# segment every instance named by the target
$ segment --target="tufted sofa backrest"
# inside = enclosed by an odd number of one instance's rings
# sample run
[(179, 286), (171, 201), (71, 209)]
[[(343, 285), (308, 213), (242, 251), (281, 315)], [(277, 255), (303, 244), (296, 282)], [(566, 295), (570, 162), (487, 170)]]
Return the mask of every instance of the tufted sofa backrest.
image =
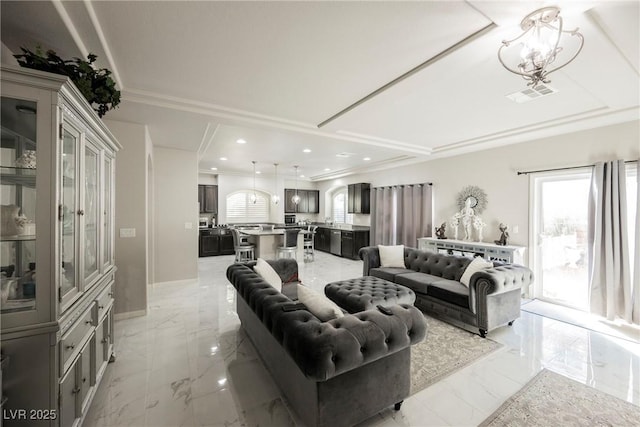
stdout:
[(452, 255), (448, 255), (413, 249), (409, 253), (405, 260), (405, 266), (411, 270), (445, 278), (451, 280), (459, 281), (471, 260), (470, 258)]

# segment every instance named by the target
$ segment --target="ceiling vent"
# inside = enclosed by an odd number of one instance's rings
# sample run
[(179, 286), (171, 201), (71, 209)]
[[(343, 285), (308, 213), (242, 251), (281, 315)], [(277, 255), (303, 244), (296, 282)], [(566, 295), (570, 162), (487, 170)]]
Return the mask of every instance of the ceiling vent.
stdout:
[(341, 153), (336, 154), (336, 157), (345, 158), (351, 157), (355, 155), (355, 153), (343, 152)]
[(547, 84), (539, 84), (538, 86), (532, 87), (507, 95), (506, 97), (517, 103), (523, 103), (535, 99), (550, 95), (559, 92)]

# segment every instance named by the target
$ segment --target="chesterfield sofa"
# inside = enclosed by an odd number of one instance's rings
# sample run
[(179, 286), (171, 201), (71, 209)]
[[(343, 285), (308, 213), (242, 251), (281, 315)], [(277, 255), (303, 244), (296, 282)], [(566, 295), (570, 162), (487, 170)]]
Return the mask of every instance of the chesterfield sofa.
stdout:
[[(399, 410), (402, 400), (409, 395), (410, 381), (410, 346), (423, 340), (426, 335), (426, 322), (422, 313), (412, 305), (395, 305), (385, 314), (377, 309), (365, 311), (322, 322), (302, 305), (284, 294), (293, 295), (286, 290), (292, 284), (283, 284), (282, 293), (270, 285), (252, 269), (255, 262), (233, 264), (227, 268), (227, 278), (237, 291), (237, 310), (242, 326), (273, 379), (302, 423), (308, 426), (352, 426), (391, 406)], [(297, 276), (297, 262), (291, 259), (268, 261), (283, 280)]]
[(408, 247), (404, 247), (404, 267), (382, 267), (378, 246), (360, 248), (359, 255), (363, 262), (363, 276), (374, 276), (412, 289), (416, 295), (415, 306), (427, 313), (467, 330), (479, 332), (480, 336), (485, 337), (487, 332), (504, 325), (511, 325), (515, 319), (520, 318), (521, 288), (533, 282), (533, 276), (531, 270), (524, 266), (494, 262), (494, 267), (481, 270), (471, 276), (468, 287), (462, 284), (460, 280), (466, 268), (472, 260), (466, 257), (423, 251)]

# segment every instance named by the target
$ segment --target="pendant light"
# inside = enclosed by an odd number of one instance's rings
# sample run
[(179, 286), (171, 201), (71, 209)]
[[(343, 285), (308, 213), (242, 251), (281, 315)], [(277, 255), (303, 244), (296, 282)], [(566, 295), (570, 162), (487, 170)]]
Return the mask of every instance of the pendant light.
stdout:
[(256, 161), (252, 161), (253, 167), (253, 193), (251, 197), (250, 196), (250, 201), (252, 204), (256, 204), (257, 202), (256, 187), (255, 178), (256, 174), (256, 170), (255, 165), (256, 165)]
[(280, 198), (278, 192), (278, 172), (277, 167), (278, 169), (278, 163), (274, 163), (275, 171), (275, 189), (274, 193), (272, 197), (272, 200), (275, 205), (279, 205)]
[(299, 195), (298, 194), (298, 181), (297, 183), (298, 175), (298, 165), (294, 165), (295, 171), (295, 194), (292, 198), (291, 200), (295, 205), (299, 204), (301, 199)]

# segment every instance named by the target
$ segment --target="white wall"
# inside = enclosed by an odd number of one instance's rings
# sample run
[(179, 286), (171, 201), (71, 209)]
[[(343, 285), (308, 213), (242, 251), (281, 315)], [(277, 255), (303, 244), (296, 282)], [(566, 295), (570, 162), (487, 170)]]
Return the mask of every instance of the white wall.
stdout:
[[(117, 153), (116, 162), (115, 240), (115, 261), (117, 268), (115, 280), (115, 313), (132, 313), (143, 314), (147, 307), (147, 211), (146, 207), (147, 195), (147, 162), (151, 145), (148, 140), (147, 126), (110, 120), (106, 119), (105, 123), (124, 148)], [(135, 237), (121, 238), (118, 231), (123, 228), (135, 229)]]
[(437, 159), (413, 165), (376, 172), (351, 176), (342, 179), (326, 181), (320, 184), (321, 200), (326, 190), (351, 183), (368, 182), (374, 187), (387, 185), (432, 182), (434, 197), (434, 225), (448, 220), (458, 209), (456, 205), (456, 195), (466, 185), (477, 185), (488, 194), (487, 210), (480, 215), (487, 225), (485, 240), (490, 241), (499, 238), (498, 223), (503, 222), (519, 228), (519, 233), (510, 233), (511, 243), (527, 246), (529, 226), (529, 179), (527, 175), (518, 176), (517, 171), (585, 165), (600, 161), (619, 158), (628, 160), (640, 158), (640, 122), (636, 121), (563, 135), (442, 159)]
[(200, 172), (198, 175), (198, 184), (201, 185), (214, 185), (218, 184), (218, 177), (216, 174), (202, 173)]
[[(155, 222), (155, 283), (180, 280), (194, 279), (198, 277), (197, 265), (198, 255), (198, 221), (199, 213), (197, 196), (198, 174), (198, 164), (197, 153), (180, 150), (158, 147), (154, 148), (154, 182), (155, 194), (154, 198)], [(189, 229), (187, 224), (192, 225)]]

